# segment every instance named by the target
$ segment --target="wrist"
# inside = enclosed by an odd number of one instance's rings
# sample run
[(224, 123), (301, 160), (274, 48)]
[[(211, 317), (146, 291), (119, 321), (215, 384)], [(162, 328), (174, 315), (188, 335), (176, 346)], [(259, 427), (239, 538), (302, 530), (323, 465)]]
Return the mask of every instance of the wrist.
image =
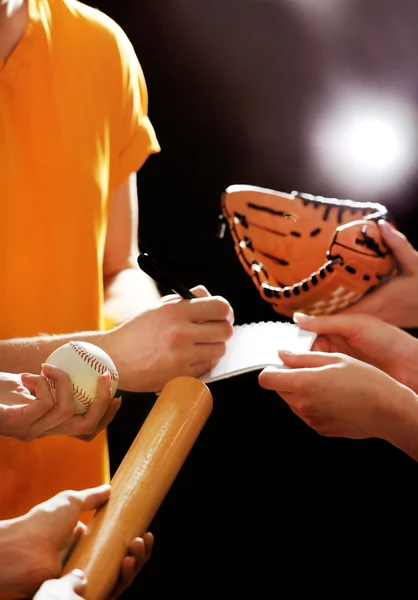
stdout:
[(0, 521), (0, 591), (4, 593), (24, 593), (22, 581), (26, 579), (26, 572), (30, 567), (22, 551), (25, 547), (24, 540), (21, 535), (24, 524), (24, 517), (19, 517), (11, 520)]
[(394, 393), (388, 394), (386, 404), (380, 412), (378, 435), (376, 436), (387, 441), (413, 458), (418, 461), (418, 396), (413, 390), (402, 384), (397, 382), (397, 388)]
[(121, 357), (118, 351), (118, 331), (121, 327), (121, 325), (117, 325), (107, 330), (100, 332), (100, 337), (94, 343), (110, 356), (116, 367), (120, 377), (120, 369)]
[(4, 593), (28, 597), (33, 595), (45, 580), (57, 577), (59, 573), (57, 566), (59, 562), (53, 554), (43, 551), (40, 531), (33, 519), (34, 513), (30, 511), (23, 516), (6, 521), (0, 521), (0, 593)]
[(402, 370), (402, 374), (400, 378), (396, 378), (408, 388), (412, 390), (416, 395), (418, 392), (418, 364), (417, 357), (418, 355), (417, 348), (415, 348), (415, 353), (405, 358)]
[(391, 376), (408, 388), (418, 394), (418, 364), (417, 360), (418, 352), (418, 340), (414, 337), (405, 331), (398, 330), (391, 346), (391, 356), (393, 356), (392, 363), (388, 369)]
[(119, 325), (107, 331), (102, 332), (98, 345), (109, 355), (114, 363), (119, 376), (119, 389), (126, 390), (126, 374), (128, 366), (126, 361), (130, 358), (128, 350), (128, 357), (126, 356), (126, 352), (121, 351), (120, 348), (123, 348), (123, 339), (120, 340), (122, 325)]
[(140, 352), (142, 339), (137, 334), (137, 328), (131, 326), (132, 320), (103, 333), (99, 345), (112, 359), (115, 365), (119, 375), (119, 389), (128, 392), (154, 392), (160, 390), (155, 384), (155, 380), (158, 375), (155, 356), (156, 351), (152, 344), (149, 349), (145, 354)]

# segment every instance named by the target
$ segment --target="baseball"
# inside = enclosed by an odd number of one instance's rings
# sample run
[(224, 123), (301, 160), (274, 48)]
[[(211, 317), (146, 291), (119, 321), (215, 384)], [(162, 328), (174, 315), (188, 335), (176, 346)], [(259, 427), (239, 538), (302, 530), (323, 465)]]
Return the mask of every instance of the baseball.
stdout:
[(112, 398), (115, 395), (118, 385), (119, 376), (115, 366), (110, 357), (100, 348), (93, 344), (85, 342), (72, 341), (63, 345), (52, 352), (45, 362), (66, 372), (69, 376), (73, 385), (73, 394), (75, 409), (75, 414), (82, 414), (86, 413), (90, 405), (96, 397), (98, 377), (107, 371), (109, 372), (111, 379)]

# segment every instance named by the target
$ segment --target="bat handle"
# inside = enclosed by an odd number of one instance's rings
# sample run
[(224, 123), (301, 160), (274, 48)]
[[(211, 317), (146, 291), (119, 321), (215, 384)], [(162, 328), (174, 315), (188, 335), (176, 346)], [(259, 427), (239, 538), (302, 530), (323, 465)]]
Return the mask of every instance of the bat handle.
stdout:
[(86, 533), (77, 543), (63, 570), (63, 575), (76, 568), (83, 570), (87, 578), (86, 600), (107, 600), (117, 581), (123, 559), (126, 555), (128, 546), (132, 539), (145, 533), (193, 446), (212, 410), (213, 402), (209, 389), (200, 380), (190, 377), (178, 377), (168, 382), (161, 392), (111, 481), (112, 490), (109, 501), (96, 511), (88, 525)]

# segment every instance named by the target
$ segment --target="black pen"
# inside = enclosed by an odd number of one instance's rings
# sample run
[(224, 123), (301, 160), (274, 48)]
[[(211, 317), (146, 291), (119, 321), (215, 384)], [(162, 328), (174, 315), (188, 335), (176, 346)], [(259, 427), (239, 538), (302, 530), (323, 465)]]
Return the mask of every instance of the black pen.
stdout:
[(140, 253), (137, 260), (139, 267), (148, 275), (160, 286), (169, 293), (173, 292), (185, 299), (192, 299), (197, 297), (183, 284), (177, 281), (166, 271), (152, 258), (147, 253)]

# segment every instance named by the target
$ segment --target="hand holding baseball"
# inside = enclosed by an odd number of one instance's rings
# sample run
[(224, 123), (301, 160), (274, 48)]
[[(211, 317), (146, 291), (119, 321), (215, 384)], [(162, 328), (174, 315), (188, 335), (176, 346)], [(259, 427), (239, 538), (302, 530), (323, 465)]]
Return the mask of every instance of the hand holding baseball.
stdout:
[[(49, 364), (44, 364), (41, 369), (44, 376), (38, 381), (38, 376), (30, 375), (23, 375), (25, 384), (39, 398), (51, 398), (53, 407), (45, 417), (34, 425), (32, 429), (34, 437), (42, 437), (52, 435), (67, 435), (85, 441), (90, 441), (112, 421), (121, 405), (121, 398), (114, 398), (112, 394), (110, 374), (106, 373), (98, 376), (95, 399), (86, 414), (74, 414), (74, 407), (73, 383), (67, 373)], [(48, 382), (53, 382), (55, 388), (54, 395)]]
[[(69, 377), (72, 383), (73, 389), (73, 412), (76, 414), (84, 414), (88, 411), (96, 396), (99, 377), (105, 373), (109, 373), (112, 399), (114, 396), (118, 386), (119, 376), (115, 366), (110, 356), (99, 347), (91, 343), (79, 341), (71, 341), (59, 347), (51, 353), (46, 362), (50, 365), (54, 366), (64, 371)], [(55, 381), (49, 380), (53, 395), (55, 395)]]
[(66, 435), (87, 441), (92, 439), (112, 421), (121, 403), (121, 398), (114, 398), (118, 382), (118, 374), (110, 357), (95, 345), (84, 342), (69, 342), (56, 349), (42, 366), (42, 376), (23, 374), (22, 379), (28, 390), (39, 400), (49, 406), (49, 411), (34, 423), (25, 439), (28, 440), (49, 435)]
[[(35, 423), (44, 417), (51, 409), (53, 405), (52, 397), (49, 394), (42, 399), (37, 399), (35, 395), (25, 386), (20, 375), (2, 372), (0, 375), (0, 434), (5, 436), (12, 437), (23, 441), (27, 441), (35, 437), (32, 429)], [(42, 376), (34, 376), (38, 382)]]
[[(0, 435), (12, 437), (22, 441), (29, 441), (48, 435), (67, 435), (85, 440), (90, 440), (109, 424), (114, 417), (120, 405), (120, 399), (113, 398), (109, 372), (98, 377), (95, 401), (89, 411), (84, 415), (74, 415), (73, 385), (67, 373), (50, 365), (44, 364), (43, 369), (43, 375), (0, 373)], [(55, 394), (53, 394), (47, 380), (54, 382)]]

